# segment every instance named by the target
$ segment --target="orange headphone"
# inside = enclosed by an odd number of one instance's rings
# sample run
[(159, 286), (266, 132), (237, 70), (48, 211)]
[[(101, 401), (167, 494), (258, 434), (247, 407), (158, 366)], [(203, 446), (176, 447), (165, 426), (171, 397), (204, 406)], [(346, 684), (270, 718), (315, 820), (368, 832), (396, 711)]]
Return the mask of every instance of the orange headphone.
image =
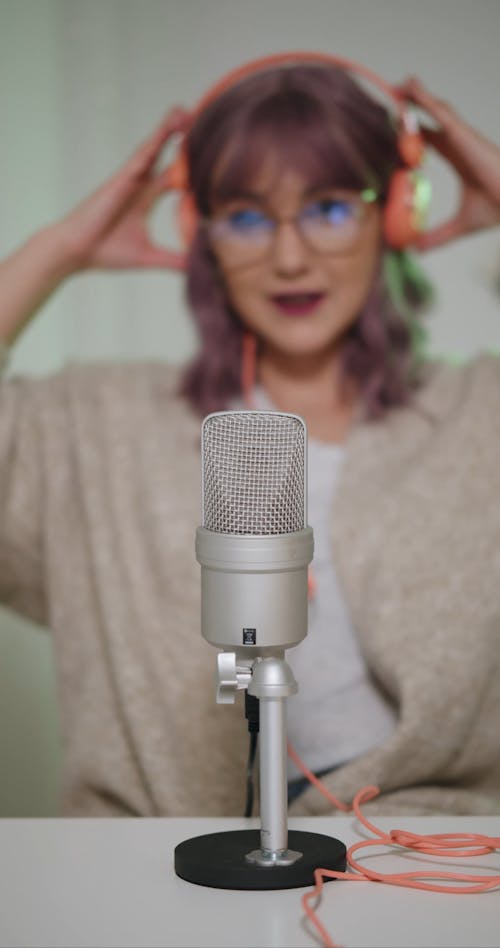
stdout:
[[(267, 69), (312, 63), (340, 66), (349, 71), (359, 74), (383, 91), (395, 104), (398, 121), (398, 148), (404, 167), (396, 169), (390, 181), (387, 199), (384, 208), (384, 237), (389, 247), (400, 250), (413, 245), (423, 231), (426, 206), (428, 201), (428, 189), (420, 169), (424, 155), (425, 147), (415, 113), (409, 110), (401, 93), (367, 68), (345, 58), (316, 52), (290, 52), (272, 55), (252, 61), (230, 72), (209, 89), (188, 117), (178, 155), (165, 171), (164, 191), (180, 191), (180, 199), (177, 211), (178, 227), (185, 247), (189, 248), (196, 232), (198, 217), (194, 198), (189, 189), (189, 174), (185, 143), (187, 134), (203, 110), (228, 89), (250, 76)], [(182, 269), (186, 258), (173, 253), (176, 268)]]

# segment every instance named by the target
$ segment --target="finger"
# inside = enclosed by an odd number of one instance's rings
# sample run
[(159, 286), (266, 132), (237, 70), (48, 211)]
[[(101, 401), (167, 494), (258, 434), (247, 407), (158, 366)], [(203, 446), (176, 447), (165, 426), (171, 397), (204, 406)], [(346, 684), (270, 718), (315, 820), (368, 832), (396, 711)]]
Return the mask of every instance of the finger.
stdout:
[(96, 189), (90, 199), (93, 205), (99, 207), (103, 216), (108, 216), (120, 211), (131, 201), (135, 202), (142, 186), (147, 186), (152, 174), (153, 167), (162, 148), (171, 136), (177, 132), (187, 128), (189, 121), (188, 113), (179, 108), (170, 111), (164, 120), (151, 136), (139, 146), (126, 163), (106, 181)]
[(424, 232), (415, 245), (416, 249), (423, 252), (435, 249), (457, 239), (465, 234), (463, 223), (459, 217), (454, 217), (434, 228), (428, 230)]
[(148, 207), (155, 202), (154, 201), (169, 189), (168, 182), (168, 176), (169, 168), (165, 168), (154, 177), (151, 180), (148, 186), (147, 191), (145, 194), (145, 201)]
[(155, 176), (150, 176), (138, 194), (134, 202), (134, 208), (144, 216), (148, 215), (159, 198), (171, 190), (168, 183), (168, 174), (169, 168), (163, 170)]
[(185, 132), (189, 125), (190, 117), (188, 112), (178, 106), (170, 111), (154, 132), (137, 148), (128, 161), (123, 170), (133, 177), (145, 175), (151, 170), (157, 158), (165, 144), (174, 134)]
[(465, 179), (469, 177), (470, 166), (464, 158), (460, 151), (457, 147), (455, 141), (451, 139), (449, 135), (441, 129), (432, 129), (425, 127), (421, 127), (421, 133), (426, 145), (430, 145), (441, 157), (454, 167), (455, 171)]
[(448, 136), (446, 134), (442, 129), (433, 129), (426, 126), (421, 126), (420, 131), (425, 142), (445, 157), (449, 159), (451, 150)]
[(137, 261), (136, 265), (141, 268), (156, 269), (169, 269), (179, 271), (185, 270), (186, 266), (186, 253), (182, 251), (172, 250), (164, 247), (153, 245), (149, 245), (141, 254)]
[(406, 99), (426, 111), (443, 126), (447, 126), (450, 121), (456, 120), (457, 116), (455, 110), (448, 102), (433, 95), (416, 76), (410, 76), (397, 88)]
[(143, 187), (147, 185), (152, 173), (152, 169), (160, 150), (172, 135), (186, 127), (189, 122), (188, 113), (180, 109), (172, 109), (156, 130), (131, 156), (125, 164), (93, 192), (82, 204), (91, 213), (93, 208), (99, 209), (99, 217), (103, 220), (123, 211), (129, 202), (135, 202)]
[(458, 122), (447, 131), (422, 128), (421, 131), (426, 143), (430, 144), (454, 169), (462, 178), (466, 182), (475, 187), (480, 187), (491, 199), (497, 206), (500, 202), (500, 148), (466, 123)]

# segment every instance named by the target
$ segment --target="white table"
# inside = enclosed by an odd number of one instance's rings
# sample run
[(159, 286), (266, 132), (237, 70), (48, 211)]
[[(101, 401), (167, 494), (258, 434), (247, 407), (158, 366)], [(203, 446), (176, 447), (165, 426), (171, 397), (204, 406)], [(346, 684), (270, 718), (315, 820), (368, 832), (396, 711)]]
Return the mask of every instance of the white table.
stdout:
[[(304, 889), (256, 892), (226, 891), (191, 885), (176, 876), (173, 869), (173, 846), (192, 835), (259, 825), (257, 820), (173, 819), (45, 819), (0, 820), (0, 945), (10, 948), (56, 948), (60, 947), (115, 948), (261, 948), (317, 948), (318, 942), (304, 923), (300, 899)], [(500, 946), (500, 891), (461, 896), (423, 892), (369, 883), (331, 882), (326, 885), (318, 914), (335, 942), (345, 946), (414, 948), (461, 948)], [(471, 817), (421, 818), (375, 819), (381, 829), (404, 828), (419, 833), (450, 832), (476, 832), (500, 836), (500, 818)], [(365, 833), (351, 817), (290, 819), (290, 828), (333, 834), (349, 845)], [(500, 874), (500, 853), (489, 856), (448, 862), (444, 868)], [(382, 871), (412, 870), (422, 858), (412, 854), (399, 857), (392, 855), (367, 857)]]

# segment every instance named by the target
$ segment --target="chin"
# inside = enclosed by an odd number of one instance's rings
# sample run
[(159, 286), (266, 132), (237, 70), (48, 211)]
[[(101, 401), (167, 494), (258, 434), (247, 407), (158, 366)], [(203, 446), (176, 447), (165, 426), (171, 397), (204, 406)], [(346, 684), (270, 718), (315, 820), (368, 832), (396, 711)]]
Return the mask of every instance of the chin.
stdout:
[(344, 327), (332, 331), (330, 326), (328, 333), (319, 329), (315, 332), (313, 327), (307, 325), (292, 327), (278, 337), (268, 340), (275, 349), (284, 355), (295, 357), (301, 356), (308, 357), (321, 356), (334, 351), (343, 337), (349, 323)]
[(304, 361), (317, 358), (320, 359), (334, 352), (337, 347), (338, 339), (334, 339), (327, 342), (319, 343), (310, 341), (292, 342), (288, 340), (286, 343), (279, 343), (273, 342), (271, 348), (283, 358), (293, 360)]

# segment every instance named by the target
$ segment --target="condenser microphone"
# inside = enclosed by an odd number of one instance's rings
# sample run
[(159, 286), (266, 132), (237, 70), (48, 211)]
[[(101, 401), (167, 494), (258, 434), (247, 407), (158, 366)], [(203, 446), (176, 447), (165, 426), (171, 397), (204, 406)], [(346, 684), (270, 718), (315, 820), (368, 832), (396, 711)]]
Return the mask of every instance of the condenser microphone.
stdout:
[(189, 882), (216, 887), (239, 889), (273, 889), (312, 885), (317, 866), (343, 871), (346, 863), (346, 848), (338, 839), (314, 833), (287, 830), (286, 699), (298, 689), (295, 679), (284, 657), (285, 649), (298, 645), (307, 633), (308, 592), (307, 571), (313, 556), (313, 531), (307, 524), (307, 435), (305, 423), (298, 415), (271, 411), (233, 411), (213, 413), (204, 419), (201, 436), (202, 490), (202, 525), (196, 530), (196, 556), (201, 566), (201, 627), (203, 638), (218, 648), (217, 702), (234, 703), (236, 690), (245, 689), (260, 701), (260, 829), (215, 833), (186, 840), (175, 848), (175, 872)]
[(307, 570), (313, 556), (313, 531), (307, 524), (306, 428), (302, 419), (296, 415), (266, 411), (234, 411), (211, 414), (204, 420), (202, 428), (202, 524), (196, 534), (196, 555), (201, 566), (202, 634), (210, 643), (222, 649), (234, 650), (238, 659), (263, 655), (297, 645), (307, 633)]

